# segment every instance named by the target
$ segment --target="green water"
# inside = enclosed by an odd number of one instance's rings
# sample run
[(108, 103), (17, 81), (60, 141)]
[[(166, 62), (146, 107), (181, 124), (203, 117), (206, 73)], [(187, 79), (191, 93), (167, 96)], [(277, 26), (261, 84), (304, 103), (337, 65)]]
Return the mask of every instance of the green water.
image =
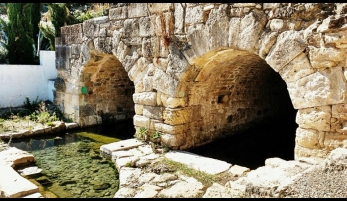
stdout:
[(41, 173), (30, 176), (26, 176), (29, 180), (38, 185), (41, 193), (44, 197), (71, 198), (112, 198), (117, 191), (119, 186), (119, 174), (113, 163), (110, 159), (102, 157), (98, 151), (101, 145), (126, 139), (133, 137), (133, 126), (129, 126), (122, 130), (118, 125), (109, 127), (104, 127), (100, 126), (78, 130), (70, 133), (66, 133), (51, 135), (47, 135), (30, 139), (13, 141), (10, 145), (26, 151), (34, 155), (35, 163), (31, 166), (36, 166), (42, 169)]

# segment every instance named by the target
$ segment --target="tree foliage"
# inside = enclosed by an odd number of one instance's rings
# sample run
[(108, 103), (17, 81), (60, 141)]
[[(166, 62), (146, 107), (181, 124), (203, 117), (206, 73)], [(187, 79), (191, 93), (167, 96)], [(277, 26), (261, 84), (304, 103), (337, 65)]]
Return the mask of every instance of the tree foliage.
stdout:
[(37, 5), (34, 3), (7, 3), (7, 11), (8, 21), (7, 23), (1, 20), (1, 24), (3, 29), (7, 34), (7, 42), (6, 47), (8, 51), (8, 62), (11, 64), (35, 64), (35, 42), (33, 37), (37, 34), (34, 28), (34, 23), (38, 23), (37, 18), (33, 17), (37, 14)]

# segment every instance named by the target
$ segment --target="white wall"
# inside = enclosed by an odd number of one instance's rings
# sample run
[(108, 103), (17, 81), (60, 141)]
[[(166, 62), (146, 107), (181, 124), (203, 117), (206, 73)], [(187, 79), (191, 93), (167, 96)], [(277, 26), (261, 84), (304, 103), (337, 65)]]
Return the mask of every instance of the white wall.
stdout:
[(4, 65), (0, 65), (0, 108), (15, 107), (22, 106), (26, 99), (27, 95), (31, 101), (31, 102), (36, 100), (36, 97), (38, 97), (38, 101), (43, 100), (49, 100), (53, 102), (54, 79), (58, 78), (57, 77), (57, 71), (55, 65), (55, 51), (40, 51), (40, 65), (10, 65), (6, 64)]

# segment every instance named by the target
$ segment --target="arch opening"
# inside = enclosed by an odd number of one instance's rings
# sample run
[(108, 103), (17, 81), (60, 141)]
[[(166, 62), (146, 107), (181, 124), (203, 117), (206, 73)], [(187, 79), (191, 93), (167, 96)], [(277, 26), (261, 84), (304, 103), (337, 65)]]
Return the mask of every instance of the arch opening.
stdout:
[(110, 54), (98, 53), (92, 50), (90, 58), (82, 70), (79, 81), (80, 82), (81, 90), (85, 89), (85, 93), (79, 93), (79, 114), (80, 124), (85, 126), (92, 125), (108, 125), (122, 121), (132, 120), (135, 113), (134, 108), (134, 103), (132, 97), (134, 90), (134, 84), (129, 78), (127, 73), (121, 63), (114, 55)]
[[(191, 152), (215, 158), (221, 158), (228, 161), (227, 156), (230, 156), (232, 164), (246, 165), (250, 168), (254, 168), (258, 165), (242, 159), (250, 158), (261, 160), (263, 164), (265, 159), (271, 157), (276, 157), (276, 152), (279, 153), (278, 157), (289, 159), (294, 159), (295, 132), (297, 125), (295, 121), (296, 110), (294, 109), (290, 98), (288, 92), (286, 84), (279, 74), (272, 69), (265, 61), (258, 56), (250, 52), (231, 49), (225, 49), (214, 52), (214, 54), (209, 53), (196, 60), (194, 64), (194, 69), (200, 69), (195, 78), (189, 85), (189, 107), (191, 107), (193, 112), (190, 125), (191, 139), (194, 145), (189, 149)], [(204, 146), (208, 147), (204, 152)], [(271, 149), (275, 149), (271, 154)], [(215, 149), (223, 149), (220, 151)], [(222, 154), (224, 156), (217, 157)]]

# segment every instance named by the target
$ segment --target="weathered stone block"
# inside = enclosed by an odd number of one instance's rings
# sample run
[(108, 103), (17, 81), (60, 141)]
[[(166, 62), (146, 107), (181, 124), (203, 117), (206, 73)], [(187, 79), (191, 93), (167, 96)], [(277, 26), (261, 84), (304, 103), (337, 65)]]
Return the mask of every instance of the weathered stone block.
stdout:
[(332, 114), (331, 116), (335, 118), (346, 120), (347, 120), (347, 104), (335, 104), (337, 105), (332, 105)]
[(326, 33), (323, 35), (325, 44), (330, 45), (332, 45), (336, 47), (337, 48), (343, 49), (347, 48), (347, 34), (345, 30), (341, 30), (341, 31)]
[(128, 7), (119, 7), (115, 8), (110, 8), (109, 11), (109, 16), (110, 20), (115, 20), (126, 19), (127, 17), (128, 11)]
[(144, 76), (147, 75), (148, 66), (150, 62), (147, 58), (141, 57), (141, 58), (137, 60), (136, 65), (129, 70), (128, 75), (129, 77), (134, 83), (135, 84), (140, 81), (143, 80)]
[(259, 39), (260, 34), (267, 21), (266, 16), (265, 14), (256, 10), (254, 10), (240, 20), (240, 24), (239, 33), (238, 48), (242, 50), (248, 50), (254, 52), (255, 50), (255, 46)]
[(124, 22), (124, 37), (127, 38), (138, 37), (139, 35), (139, 21), (136, 19), (126, 19)]
[(143, 105), (135, 104), (135, 114), (140, 115), (144, 114), (143, 113)]
[(289, 94), (293, 104), (294, 108), (298, 109), (303, 108), (320, 106), (332, 104), (336, 104), (343, 103), (346, 99), (346, 84), (343, 76), (341, 72), (343, 70), (340, 68), (333, 68), (330, 70), (320, 71), (307, 76), (302, 78), (295, 82), (291, 83), (287, 83)]
[(178, 147), (182, 145), (183, 145), (184, 141), (184, 135), (182, 134), (175, 135), (167, 134), (163, 134), (160, 136), (161, 142), (162, 144), (170, 147)]
[(144, 105), (143, 108), (143, 116), (153, 119), (160, 120), (164, 119), (163, 118), (163, 107), (154, 106), (150, 106)]
[(175, 94), (175, 91), (178, 84), (177, 80), (174, 79), (161, 70), (160, 69), (156, 69), (154, 74), (153, 81), (153, 88), (157, 89), (157, 90), (174, 97), (175, 97), (179, 96)]
[(182, 34), (184, 31), (184, 8), (182, 4), (180, 3), (174, 3), (174, 11), (175, 9), (174, 15), (175, 29), (174, 33), (177, 34)]
[(296, 123), (299, 124), (299, 128), (314, 129), (320, 131), (330, 131), (331, 111), (331, 107), (329, 106), (320, 106), (322, 107), (307, 108), (299, 109), (296, 116)]
[(135, 86), (135, 93), (140, 93), (145, 91), (144, 88), (143, 82), (141, 81), (140, 81), (136, 83)]
[(187, 98), (177, 98), (169, 97), (169, 96), (165, 94), (161, 94), (161, 100), (164, 106), (168, 108), (173, 108), (186, 107), (187, 105)]
[(146, 16), (148, 15), (147, 10), (147, 3), (130, 3), (130, 5), (128, 7), (128, 18), (136, 18)]
[(303, 129), (299, 127), (296, 131), (296, 138), (295, 140), (297, 145), (307, 148), (311, 148), (309, 149), (324, 147), (324, 132), (311, 129)]
[(202, 23), (206, 21), (206, 16), (203, 10), (203, 7), (199, 5), (199, 6), (192, 7), (188, 7), (186, 8), (185, 23), (189, 25), (189, 24)]
[(150, 119), (147, 117), (138, 115), (134, 115), (133, 119), (134, 125), (138, 127), (149, 128)]
[(173, 4), (171, 3), (148, 3), (148, 9), (150, 13), (154, 14), (163, 12), (168, 11), (173, 9)]
[(302, 32), (292, 31), (286, 31), (279, 34), (276, 44), (270, 52), (265, 59), (270, 66), (277, 72), (280, 70), (297, 56), (306, 48), (306, 45), (303, 39), (303, 37)]
[(343, 134), (328, 132), (326, 132), (324, 142), (324, 146), (327, 150), (331, 151), (335, 149), (340, 147), (341, 148), (347, 148), (347, 135)]
[(164, 121), (164, 123), (172, 125), (176, 125), (185, 124), (190, 122), (190, 112), (189, 108), (185, 108), (173, 109), (165, 108), (163, 115)]
[(225, 39), (228, 37), (229, 31), (229, 17), (227, 13), (228, 5), (224, 4), (223, 4), (218, 7), (218, 9), (212, 9), (209, 14), (209, 16), (205, 24), (206, 24), (205, 28), (208, 33), (209, 37), (209, 45), (210, 49), (214, 49), (220, 47), (227, 47), (229, 42)]
[(160, 131), (160, 132), (174, 135), (181, 133), (185, 130), (187, 125), (170, 125), (160, 122), (155, 122), (154, 125), (154, 129)]
[(229, 34), (228, 41), (229, 47), (233, 48), (238, 46), (238, 43), (240, 35), (239, 36), (240, 31), (240, 27), (241, 19), (238, 17), (234, 17), (230, 19), (229, 28)]
[[(258, 55), (263, 59), (265, 59), (271, 48), (276, 41), (278, 36), (278, 34), (277, 32), (273, 32), (267, 33), (268, 32), (263, 32), (260, 38), (258, 43), (256, 45), (255, 49), (258, 50)], [(235, 38), (236, 36), (232, 37)]]
[(133, 96), (134, 103), (137, 104), (145, 105), (156, 106), (156, 99), (157, 93), (155, 92), (144, 92), (140, 93), (134, 93)]
[(323, 68), (330, 67), (328, 68), (337, 67), (341, 67), (345, 66), (346, 56), (346, 51), (344, 50), (333, 48), (329, 48), (321, 47), (317, 48), (313, 46), (309, 46), (309, 55), (311, 63), (313, 68)]
[(149, 17), (143, 17), (139, 19), (139, 36), (144, 37), (148, 37), (153, 36), (155, 35), (153, 23), (152, 25), (151, 21)]
[(304, 147), (301, 146), (296, 144), (294, 150), (294, 155), (295, 153), (294, 159), (296, 159), (302, 157), (314, 157), (325, 158), (329, 153), (330, 152), (326, 149), (322, 148), (317, 148), (313, 149)]
[(83, 33), (82, 23), (81, 23), (73, 25), (67, 26), (65, 26), (61, 27), (61, 33), (62, 37), (61, 37), (63, 41), (62, 43), (68, 45), (74, 44), (78, 44), (82, 43)]
[(286, 83), (290, 82), (294, 82), (304, 77), (314, 73), (315, 72), (311, 65), (310, 61), (305, 53), (301, 53), (291, 61), (284, 67), (279, 71), (279, 73), (284, 81), (286, 81)]

